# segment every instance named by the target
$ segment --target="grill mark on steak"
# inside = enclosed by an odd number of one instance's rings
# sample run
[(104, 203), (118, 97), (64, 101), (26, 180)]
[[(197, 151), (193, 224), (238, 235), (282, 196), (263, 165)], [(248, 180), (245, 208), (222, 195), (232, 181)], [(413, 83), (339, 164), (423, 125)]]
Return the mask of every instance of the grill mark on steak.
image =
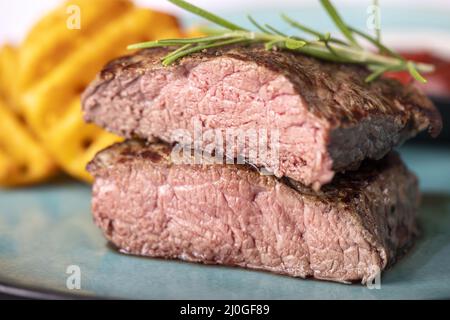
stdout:
[(147, 151), (144, 151), (139, 154), (142, 158), (151, 160), (153, 162), (158, 162), (162, 160), (162, 156), (159, 154), (150, 150), (145, 150)]
[[(95, 178), (93, 197), (93, 212), (95, 221), (110, 241), (127, 253), (155, 257), (171, 258), (210, 264), (222, 264), (269, 271), (297, 277), (310, 277), (341, 282), (358, 281), (366, 282), (376, 275), (377, 268), (383, 270), (394, 262), (412, 243), (417, 233), (416, 217), (419, 195), (417, 180), (407, 169), (394, 152), (380, 161), (366, 161), (359, 171), (348, 174), (339, 174), (332, 182), (317, 193), (288, 178), (278, 179), (268, 176), (262, 176), (249, 165), (203, 165), (173, 164), (171, 158), (171, 149), (167, 144), (132, 140), (117, 144), (99, 153), (87, 167)], [(157, 162), (139, 155), (148, 151), (159, 156)]]
[[(318, 188), (331, 181), (336, 172), (357, 169), (364, 158), (381, 159), (394, 147), (428, 127), (433, 136), (438, 134), (442, 126), (440, 115), (431, 102), (413, 86), (404, 86), (392, 79), (381, 79), (369, 84), (363, 82), (369, 71), (360, 66), (329, 63), (295, 53), (283, 51), (269, 52), (260, 46), (244, 47), (240, 46), (210, 50), (184, 58), (176, 64), (167, 68), (161, 66), (160, 58), (169, 51), (163, 48), (148, 49), (114, 61), (107, 65), (98, 78), (83, 95), (83, 106), (86, 120), (129, 138), (136, 137), (147, 139), (157, 137), (169, 143), (178, 142), (171, 134), (176, 129), (193, 130), (191, 120), (196, 119), (203, 125), (202, 129), (261, 128), (280, 130), (280, 165), (259, 159), (247, 159), (255, 165), (266, 168), (278, 177), (287, 176), (304, 184)], [(231, 158), (248, 153), (249, 146), (245, 145), (243, 151), (240, 147), (233, 148)], [(214, 151), (225, 153), (219, 149)]]

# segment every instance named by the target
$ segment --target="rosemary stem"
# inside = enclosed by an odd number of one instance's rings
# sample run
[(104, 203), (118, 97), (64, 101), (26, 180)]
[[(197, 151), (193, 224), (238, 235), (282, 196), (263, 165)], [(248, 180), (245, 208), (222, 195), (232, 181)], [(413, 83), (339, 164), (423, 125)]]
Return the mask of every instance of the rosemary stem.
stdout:
[[(367, 64), (373, 64), (384, 65), (392, 68), (401, 66), (406, 67), (406, 61), (395, 57), (386, 56), (353, 47), (334, 45), (329, 44), (339, 55), (347, 57), (352, 60), (356, 63)], [(427, 73), (434, 71), (434, 66), (429, 64), (421, 63), (414, 63), (414, 65), (418, 71)], [(318, 50), (325, 51), (326, 47), (326, 44), (322, 42), (313, 42), (315, 43), (310, 43), (304, 48), (309, 48), (313, 50)], [(301, 51), (305, 49), (303, 48), (298, 50)]]
[(187, 55), (207, 49), (215, 47), (220, 47), (246, 41), (248, 40), (244, 38), (238, 38), (234, 39), (231, 39), (219, 42), (210, 43), (196, 46), (179, 52), (175, 54), (170, 54), (163, 58), (163, 65), (167, 66), (174, 62), (175, 61)]
[[(396, 57), (387, 56), (354, 47), (345, 46), (337, 44), (332, 44), (328, 44), (340, 57), (347, 57), (348, 62), (352, 62), (362, 64), (371, 64), (384, 65), (388, 67), (398, 67), (402, 66), (406, 67), (405, 61)], [(227, 37), (239, 37), (260, 42), (264, 42), (281, 43), (287, 41), (286, 37), (275, 34), (270, 34), (255, 32), (250, 32), (236, 31), (227, 33)], [(311, 53), (316, 53), (322, 55), (330, 52), (329, 50), (324, 42), (320, 41), (308, 42), (305, 46), (296, 50), (300, 52)], [(427, 73), (431, 72), (435, 69), (432, 65), (421, 63), (414, 63), (415, 66), (418, 71)]]

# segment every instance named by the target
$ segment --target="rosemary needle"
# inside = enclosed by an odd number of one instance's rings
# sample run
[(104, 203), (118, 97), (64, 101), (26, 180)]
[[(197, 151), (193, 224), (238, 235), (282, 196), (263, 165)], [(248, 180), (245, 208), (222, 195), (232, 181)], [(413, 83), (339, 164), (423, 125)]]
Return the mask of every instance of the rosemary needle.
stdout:
[(320, 0), (320, 1), (322, 5), (329, 15), (335, 24), (340, 30), (344, 36), (348, 39), (353, 46), (360, 47), (353, 35), (353, 33), (349, 30), (347, 26), (344, 22), (335, 8), (331, 3), (329, 0)]
[(190, 48), (184, 50), (179, 52), (170, 54), (167, 56), (163, 58), (163, 65), (166, 66), (170, 65), (172, 63), (182, 57), (193, 53), (202, 51), (211, 48), (216, 47), (220, 47), (228, 45), (235, 44), (240, 42), (249, 41), (246, 39), (242, 38), (239, 38), (235, 39), (231, 39), (223, 41), (200, 45)]

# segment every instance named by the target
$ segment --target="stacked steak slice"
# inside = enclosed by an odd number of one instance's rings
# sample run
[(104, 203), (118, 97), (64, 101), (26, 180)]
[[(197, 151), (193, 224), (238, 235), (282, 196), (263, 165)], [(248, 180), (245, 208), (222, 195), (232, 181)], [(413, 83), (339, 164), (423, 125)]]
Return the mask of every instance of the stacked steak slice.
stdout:
[[(230, 265), (266, 270), (298, 277), (312, 277), (343, 282), (360, 280), (365, 283), (389, 265), (410, 246), (417, 232), (416, 217), (419, 195), (416, 179), (391, 149), (428, 128), (433, 136), (441, 130), (440, 116), (430, 101), (411, 86), (404, 86), (393, 80), (381, 79), (369, 85), (364, 82), (368, 72), (361, 67), (324, 62), (298, 54), (283, 51), (269, 52), (258, 46), (241, 46), (208, 51), (187, 57), (170, 67), (163, 67), (160, 62), (167, 49), (150, 49), (110, 62), (84, 94), (83, 105), (86, 120), (131, 139), (99, 153), (87, 168), (95, 178), (93, 201), (94, 218), (108, 239), (127, 253), (156, 257), (174, 258), (198, 262)], [(241, 130), (268, 134), (264, 139), (250, 135), (238, 143)], [(276, 141), (265, 150), (272, 156), (261, 157), (260, 144)], [(244, 159), (245, 164), (228, 164), (230, 159)], [(260, 174), (259, 169), (265, 169), (266, 175)], [(203, 161), (196, 162), (198, 153)]]
[(103, 229), (107, 238), (127, 253), (156, 257), (175, 258), (196, 262), (231, 265), (266, 270), (298, 277), (311, 277), (337, 281), (368, 280), (390, 264), (410, 246), (417, 231), (416, 216), (419, 194), (416, 178), (405, 167), (396, 154), (391, 154), (379, 162), (368, 162), (356, 173), (337, 177), (334, 182), (316, 193), (286, 179), (279, 180), (272, 176), (263, 176), (249, 166), (205, 164), (201, 165), (173, 164), (171, 157), (171, 148), (165, 143), (147, 143), (140, 141), (128, 141), (101, 152), (87, 168), (96, 178), (93, 193), (93, 209), (96, 223)]

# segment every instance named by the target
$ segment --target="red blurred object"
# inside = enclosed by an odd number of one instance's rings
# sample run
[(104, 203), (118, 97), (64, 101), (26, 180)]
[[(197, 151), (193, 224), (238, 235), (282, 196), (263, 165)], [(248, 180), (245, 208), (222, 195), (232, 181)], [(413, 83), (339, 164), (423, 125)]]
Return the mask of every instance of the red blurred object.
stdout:
[[(401, 53), (405, 58), (414, 61), (432, 64), (435, 66), (435, 72), (423, 75), (429, 81), (425, 84), (416, 83), (416, 85), (426, 92), (429, 96), (446, 97), (450, 97), (450, 61), (437, 56), (432, 53), (427, 51), (415, 53)], [(384, 74), (388, 77), (396, 79), (405, 84), (413, 82), (413, 79), (408, 72), (392, 72)]]
[(399, 81), (404, 84), (408, 84), (412, 82), (413, 78), (412, 77), (408, 72), (404, 71), (400, 72), (386, 72), (384, 75), (385, 77), (395, 79)]

